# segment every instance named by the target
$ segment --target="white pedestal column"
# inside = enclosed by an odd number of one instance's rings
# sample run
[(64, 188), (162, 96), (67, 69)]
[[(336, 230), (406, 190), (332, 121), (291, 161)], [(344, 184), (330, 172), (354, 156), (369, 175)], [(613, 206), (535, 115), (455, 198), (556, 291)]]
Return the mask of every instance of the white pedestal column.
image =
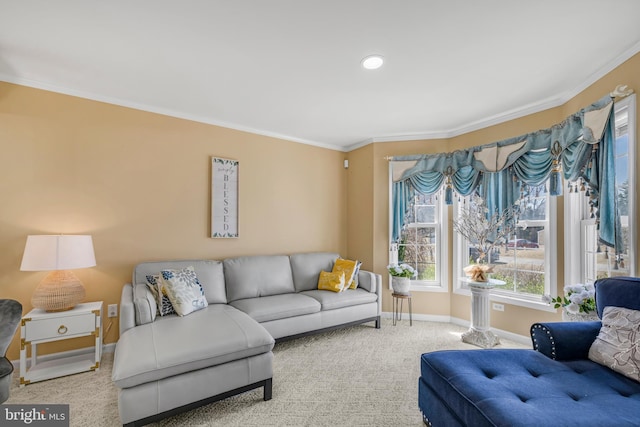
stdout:
[(500, 343), (499, 338), (490, 331), (490, 293), (492, 288), (502, 282), (490, 278), (489, 282), (475, 282), (465, 278), (461, 279), (467, 283), (471, 292), (471, 325), (469, 331), (462, 334), (462, 341), (474, 345), (485, 348), (490, 348)]

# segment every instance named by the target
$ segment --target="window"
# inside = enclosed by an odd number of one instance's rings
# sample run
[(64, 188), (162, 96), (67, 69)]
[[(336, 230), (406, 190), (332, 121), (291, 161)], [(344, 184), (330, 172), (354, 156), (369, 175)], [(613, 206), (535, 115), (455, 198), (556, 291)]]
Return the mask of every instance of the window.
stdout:
[(551, 201), (544, 185), (531, 188), (521, 201), (521, 211), (514, 236), (503, 247), (501, 260), (495, 263), (493, 278), (505, 281), (506, 285), (495, 288), (494, 292), (505, 292), (515, 294), (522, 298), (537, 300), (544, 294), (548, 293), (550, 287), (548, 269), (551, 261), (547, 256), (548, 248), (547, 242), (555, 243), (555, 239), (549, 240), (549, 206)]
[(572, 183), (571, 187), (565, 189), (565, 284), (586, 283), (594, 283), (598, 278), (617, 276), (635, 276), (635, 238), (634, 221), (629, 218), (635, 218), (633, 212), (634, 206), (635, 160), (635, 94), (615, 104), (615, 161), (617, 205), (621, 220), (623, 244), (624, 249), (618, 255), (610, 248), (601, 245), (598, 240), (598, 230), (586, 192), (588, 190), (580, 183)]
[(446, 208), (437, 195), (422, 195), (418, 194), (414, 198), (411, 208), (407, 215), (407, 221), (401, 233), (399, 241), (390, 247), (390, 263), (405, 263), (411, 265), (417, 272), (417, 276), (412, 279), (412, 290), (447, 290), (447, 283), (445, 271), (446, 267), (442, 262), (446, 253), (446, 246), (444, 242), (443, 223), (446, 223)]
[[(495, 287), (490, 299), (535, 308), (547, 309), (548, 305), (542, 301), (541, 296), (550, 292), (551, 283), (555, 283), (555, 254), (556, 230), (555, 223), (548, 220), (555, 216), (555, 198), (548, 195), (546, 185), (527, 188), (520, 201), (521, 208), (515, 233), (507, 242), (491, 252), (489, 262), (494, 268), (490, 278), (504, 281), (505, 285)], [(461, 272), (464, 267), (475, 260), (474, 248), (457, 232), (454, 250), (457, 255), (456, 272)], [(469, 293), (465, 286), (458, 280), (453, 281), (457, 293)], [(462, 203), (458, 203), (453, 209), (459, 210)], [(463, 203), (470, 202), (467, 197)]]

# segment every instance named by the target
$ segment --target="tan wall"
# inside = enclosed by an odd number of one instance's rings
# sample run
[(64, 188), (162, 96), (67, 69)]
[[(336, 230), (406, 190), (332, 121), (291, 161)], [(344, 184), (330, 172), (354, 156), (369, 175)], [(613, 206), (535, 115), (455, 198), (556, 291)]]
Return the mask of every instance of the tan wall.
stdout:
[(348, 257), (352, 259), (357, 259), (363, 263), (362, 268), (369, 271), (374, 271), (373, 228), (374, 216), (372, 210), (374, 202), (374, 195), (373, 144), (366, 146), (348, 153), (349, 166), (348, 173), (347, 229)]
[[(27, 234), (49, 233), (93, 234), (98, 267), (75, 271), (87, 286), (87, 299), (119, 304), (121, 285), (129, 280), (132, 267), (139, 261), (178, 258), (200, 258), (221, 259), (229, 256), (327, 250), (362, 260), (365, 268), (383, 274), (383, 311), (392, 311), (386, 273), (388, 258), (388, 163), (383, 157), (393, 155), (443, 152), (496, 141), (550, 126), (601, 97), (622, 82), (640, 91), (640, 55), (635, 56), (561, 107), (446, 140), (414, 141), (370, 144), (347, 154), (262, 136), (144, 112), (0, 82), (0, 143), (3, 161), (0, 171), (0, 193), (3, 205), (0, 211), (0, 298), (16, 298), (30, 311), (30, 294), (45, 274), (18, 271)], [(240, 239), (210, 239), (210, 155), (240, 160)], [(414, 313), (448, 315), (469, 320), (468, 297), (438, 293), (420, 293), (414, 296)], [(526, 336), (531, 322), (560, 318), (554, 314), (507, 305), (504, 313), (492, 312), (492, 326)], [(117, 340), (117, 322), (105, 337), (107, 343)], [(7, 353), (12, 360), (18, 357), (17, 337)], [(558, 254), (563, 259), (562, 230), (559, 226)], [(348, 171), (341, 166), (344, 157), (350, 160)], [(43, 350), (58, 351), (68, 347), (62, 345)], [(558, 199), (559, 219), (562, 212), (562, 199)], [(560, 267), (558, 286), (563, 287)], [(449, 270), (450, 279), (458, 276)]]
[[(383, 275), (385, 290), (383, 294), (383, 310), (391, 312), (391, 301), (386, 270), (389, 240), (388, 223), (389, 201), (388, 166), (384, 156), (446, 152), (501, 140), (552, 126), (582, 108), (594, 102), (611, 91), (619, 84), (626, 84), (637, 92), (640, 90), (640, 53), (633, 57), (562, 106), (448, 139), (381, 143), (375, 143), (373, 149), (368, 146), (359, 150), (372, 150), (371, 165), (374, 171), (373, 203), (370, 210), (362, 209), (358, 218), (350, 214), (348, 219), (350, 228), (356, 221), (373, 221), (373, 245), (374, 271)], [(415, 292), (414, 298), (413, 313), (433, 315), (450, 315), (457, 318), (470, 320), (470, 306), (469, 297), (450, 293), (446, 294), (426, 292)], [(551, 313), (505, 304), (505, 312), (492, 311), (492, 327), (527, 336), (531, 324), (537, 321), (560, 320), (560, 313)], [(559, 266), (556, 286), (562, 293), (564, 272), (563, 261), (564, 248), (562, 219), (564, 210), (562, 197), (558, 197), (558, 236), (557, 247)], [(365, 179), (359, 176), (350, 175), (349, 195), (362, 189), (369, 191), (369, 180), (353, 183), (351, 179)], [(452, 289), (452, 280), (459, 276), (449, 264), (450, 281), (448, 289)], [(449, 208), (449, 232), (450, 242), (452, 237), (451, 208)], [(362, 251), (350, 251), (350, 256), (357, 257), (367, 249), (362, 247)], [(636, 164), (640, 164), (640, 150), (637, 150)], [(638, 108), (636, 122), (640, 124), (640, 108)], [(640, 187), (640, 175), (638, 175), (636, 185)], [(636, 200), (636, 210), (640, 205), (640, 200)], [(451, 244), (449, 260), (453, 256)], [(365, 169), (366, 164), (357, 166)], [(355, 246), (349, 241), (350, 249)], [(369, 219), (362, 217), (369, 214)], [(636, 254), (639, 261), (640, 254)]]
[[(398, 155), (406, 155), (418, 153), (427, 154), (442, 152), (443, 146), (447, 146), (447, 140), (431, 140), (429, 141), (415, 141), (399, 143), (382, 143), (376, 144), (374, 161), (375, 169), (378, 174), (376, 181), (376, 206), (374, 210), (377, 214), (375, 218), (376, 222), (374, 241), (377, 254), (377, 270), (383, 277), (383, 311), (392, 312), (392, 305), (391, 290), (389, 289), (388, 276), (386, 268), (389, 262), (388, 256), (389, 244), (389, 174), (389, 163), (386, 157)], [(416, 313), (438, 315), (449, 315), (450, 293), (416, 292), (412, 298), (413, 304), (413, 311)], [(444, 151), (450, 151), (447, 147)]]
[[(130, 280), (132, 268), (138, 262), (149, 260), (198, 258), (219, 259), (241, 255), (323, 251), (347, 252), (347, 171), (342, 167), (345, 153), (130, 109), (102, 103), (4, 83), (0, 83), (0, 144), (3, 162), (0, 168), (0, 298), (15, 298), (23, 304), (25, 313), (31, 309), (30, 295), (46, 273), (18, 271), (27, 234), (93, 234), (97, 267), (75, 271), (87, 287), (87, 300), (119, 303), (122, 285)], [(210, 159), (211, 155), (239, 160), (239, 239), (210, 239)], [(106, 336), (106, 343), (117, 341), (118, 326), (115, 322)], [(78, 342), (43, 348), (44, 352), (78, 347)], [(17, 335), (8, 353), (10, 359), (18, 359)]]

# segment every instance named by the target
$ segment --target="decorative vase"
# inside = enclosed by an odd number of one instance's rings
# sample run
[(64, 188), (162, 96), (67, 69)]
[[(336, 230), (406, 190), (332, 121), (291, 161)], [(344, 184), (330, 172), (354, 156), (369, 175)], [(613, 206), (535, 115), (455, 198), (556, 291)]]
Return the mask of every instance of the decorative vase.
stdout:
[(464, 268), (465, 273), (472, 281), (479, 282), (488, 282), (489, 278), (489, 273), (493, 273), (493, 266), (486, 264), (473, 264)]
[(392, 276), (392, 288), (394, 293), (404, 295), (408, 295), (410, 290), (411, 283), (410, 278), (402, 277)]
[(565, 321), (577, 322), (580, 321), (598, 321), (600, 320), (598, 316), (597, 311), (588, 312), (588, 313), (581, 312), (577, 313), (570, 313), (563, 309), (562, 312), (562, 320)]

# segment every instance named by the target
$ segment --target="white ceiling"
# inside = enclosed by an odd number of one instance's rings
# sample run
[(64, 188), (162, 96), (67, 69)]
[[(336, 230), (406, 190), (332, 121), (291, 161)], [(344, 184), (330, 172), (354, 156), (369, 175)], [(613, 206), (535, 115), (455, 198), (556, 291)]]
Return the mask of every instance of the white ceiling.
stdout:
[[(549, 0), (527, 1), (501, 0), (222, 0), (0, 0), (0, 80), (340, 150), (349, 150), (372, 141), (448, 137), (561, 104), (640, 50), (640, 0)], [(381, 70), (368, 71), (361, 68), (359, 60), (372, 53), (382, 54), (387, 61)]]

